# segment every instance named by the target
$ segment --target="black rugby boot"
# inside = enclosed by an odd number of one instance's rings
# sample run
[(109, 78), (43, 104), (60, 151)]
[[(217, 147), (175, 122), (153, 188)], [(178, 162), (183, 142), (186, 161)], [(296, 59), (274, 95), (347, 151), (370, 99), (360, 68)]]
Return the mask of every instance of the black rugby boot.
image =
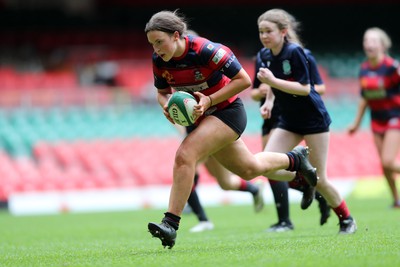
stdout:
[(148, 229), (152, 236), (160, 239), (164, 247), (164, 249), (167, 245), (170, 250), (175, 244), (175, 242), (177, 234), (175, 229), (171, 226), (164, 220), (159, 224), (150, 222), (148, 225)]
[(312, 187), (316, 186), (318, 179), (319, 179), (316, 172), (316, 168), (313, 167), (309, 161), (309, 148), (307, 147), (301, 146), (297, 146), (290, 152), (295, 155), (300, 162), (299, 168), (298, 171), (305, 179), (309, 185), (314, 186)]
[(316, 190), (315, 187), (311, 186), (307, 184), (307, 185), (304, 186), (303, 195), (301, 201), (301, 209), (306, 210), (312, 203), (315, 197)]

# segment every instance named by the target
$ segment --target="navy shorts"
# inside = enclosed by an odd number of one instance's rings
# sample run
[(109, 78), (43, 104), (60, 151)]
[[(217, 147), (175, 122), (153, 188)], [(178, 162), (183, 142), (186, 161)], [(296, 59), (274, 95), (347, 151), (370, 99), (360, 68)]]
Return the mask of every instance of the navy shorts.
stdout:
[(270, 119), (266, 119), (263, 121), (262, 128), (262, 136), (265, 136), (269, 134), (272, 130), (273, 129), (277, 128), (278, 123), (279, 119), (279, 116), (275, 114), (274, 115), (274, 111)]
[[(218, 118), (227, 125), (231, 128), (240, 136), (241, 136), (245, 129), (247, 124), (247, 115), (242, 101), (239, 97), (235, 101), (223, 109), (215, 111), (208, 116), (214, 116)], [(187, 135), (197, 127), (194, 125), (186, 127)]]
[(267, 135), (271, 132), (272, 129), (276, 128), (277, 124), (277, 122), (271, 118), (272, 119), (266, 119), (263, 121), (262, 128), (262, 136), (266, 136)]
[(277, 127), (303, 136), (306, 135), (316, 134), (320, 133), (329, 132), (330, 130), (329, 125), (318, 125), (311, 127), (306, 127), (308, 128), (303, 127), (299, 128), (290, 126), (284, 122), (283, 121), (279, 121)]

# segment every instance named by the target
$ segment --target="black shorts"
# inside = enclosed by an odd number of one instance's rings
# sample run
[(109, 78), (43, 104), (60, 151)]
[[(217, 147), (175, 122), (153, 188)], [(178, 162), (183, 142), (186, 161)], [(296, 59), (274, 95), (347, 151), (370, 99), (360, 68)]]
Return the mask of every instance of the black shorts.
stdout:
[[(247, 124), (247, 115), (242, 101), (239, 97), (235, 101), (223, 109), (215, 111), (208, 116), (214, 116), (218, 118), (227, 125), (231, 128), (240, 136), (241, 136), (245, 129)], [(197, 127), (194, 125), (186, 127), (187, 135)]]

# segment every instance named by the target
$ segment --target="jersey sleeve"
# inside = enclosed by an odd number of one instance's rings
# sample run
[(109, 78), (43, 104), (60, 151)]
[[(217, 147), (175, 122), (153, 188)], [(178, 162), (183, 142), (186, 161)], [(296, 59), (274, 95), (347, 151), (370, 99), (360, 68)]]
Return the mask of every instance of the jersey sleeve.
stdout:
[(221, 44), (215, 43), (208, 41), (202, 48), (200, 55), (202, 59), (208, 66), (210, 68), (215, 71), (219, 71), (223, 73), (226, 77), (233, 78), (242, 68), (240, 63), (231, 49)]
[(307, 61), (307, 57), (302, 48), (298, 47), (292, 50), (292, 60), (294, 67), (292, 68), (296, 71), (293, 74), (293, 78), (297, 81), (302, 84), (310, 84), (310, 74), (308, 65)]
[(159, 76), (155, 73), (154, 74), (154, 86), (158, 89), (165, 89), (169, 87), (169, 85), (165, 79)]
[(265, 65), (262, 60), (261, 55), (261, 51), (259, 51), (256, 56), (255, 69), (255, 71), (253, 81), (253, 88), (257, 88), (259, 87), (261, 83), (257, 77), (257, 74), (260, 68), (265, 67)]
[(324, 84), (318, 69), (317, 63), (314, 56), (313, 56), (311, 52), (305, 54), (307, 55), (310, 67), (310, 74), (311, 78), (316, 85), (320, 85)]
[(157, 56), (153, 54), (152, 62), (153, 66), (154, 85), (157, 89), (165, 89), (169, 87), (171, 87), (170, 86), (167, 81), (166, 77), (163, 77), (157, 63)]

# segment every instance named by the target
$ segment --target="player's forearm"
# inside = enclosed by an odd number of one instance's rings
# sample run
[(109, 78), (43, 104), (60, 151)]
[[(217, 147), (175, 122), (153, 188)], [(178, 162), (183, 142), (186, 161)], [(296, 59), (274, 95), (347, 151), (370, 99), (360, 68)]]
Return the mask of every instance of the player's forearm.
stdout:
[(282, 91), (286, 93), (297, 95), (305, 96), (309, 95), (311, 89), (310, 84), (302, 84), (298, 82), (294, 81), (289, 81), (281, 79), (275, 78), (268, 84), (272, 87)]
[(164, 92), (160, 92), (160, 90), (157, 94), (157, 100), (161, 107), (163, 108), (167, 102), (169, 98), (170, 94), (171, 93)]
[(251, 80), (247, 73), (242, 69), (235, 77), (233, 77), (229, 83), (221, 89), (211, 95), (210, 96), (212, 101), (212, 105), (215, 105), (224, 101), (232, 97), (233, 96), (238, 94), (251, 86)]

